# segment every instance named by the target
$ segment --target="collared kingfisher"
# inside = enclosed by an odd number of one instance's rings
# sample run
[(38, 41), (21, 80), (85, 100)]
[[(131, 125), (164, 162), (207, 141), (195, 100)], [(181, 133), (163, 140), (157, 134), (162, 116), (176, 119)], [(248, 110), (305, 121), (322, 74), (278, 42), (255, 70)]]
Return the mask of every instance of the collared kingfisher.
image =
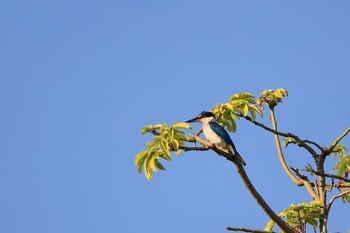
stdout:
[(210, 143), (215, 145), (218, 149), (226, 151), (237, 157), (238, 161), (244, 165), (246, 165), (245, 161), (243, 159), (237, 151), (233, 142), (226, 130), (218, 123), (213, 113), (205, 111), (203, 111), (196, 117), (190, 120), (186, 121), (187, 123), (198, 122), (202, 123), (202, 126), (203, 132), (205, 136)]

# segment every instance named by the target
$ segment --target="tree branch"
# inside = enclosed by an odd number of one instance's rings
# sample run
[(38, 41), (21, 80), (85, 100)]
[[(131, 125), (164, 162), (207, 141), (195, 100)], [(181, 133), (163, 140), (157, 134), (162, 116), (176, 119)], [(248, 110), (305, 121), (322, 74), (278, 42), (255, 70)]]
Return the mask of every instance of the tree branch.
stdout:
[(330, 174), (322, 172), (316, 171), (309, 165), (307, 169), (307, 171), (308, 171), (312, 174), (319, 175), (319, 176), (332, 178), (340, 180), (347, 182), (350, 182), (350, 179), (340, 176), (332, 174)]
[(259, 233), (276, 233), (278, 232), (273, 232), (261, 230), (257, 230), (245, 228), (229, 227), (225, 228), (230, 231), (237, 231), (244, 232)]
[(328, 154), (332, 153), (334, 149), (337, 145), (350, 131), (350, 127), (349, 127), (332, 143), (328, 150), (329, 153)]
[(318, 145), (317, 147), (322, 149), (319, 149), (323, 152), (324, 149), (316, 143), (314, 142), (309, 141), (311, 140), (301, 140), (298, 136), (291, 133), (288, 133), (289, 137), (290, 137), (296, 140), (296, 142), (299, 146), (304, 148), (305, 149), (311, 154), (314, 159), (315, 159), (319, 156), (315, 151), (314, 149), (305, 143), (308, 142), (314, 145)]
[(333, 196), (330, 201), (328, 207), (328, 211), (329, 211), (333, 203), (336, 199), (341, 197), (350, 193), (350, 190), (348, 190), (346, 191), (341, 193)]
[(294, 231), (276, 214), (265, 201), (255, 188), (249, 179), (243, 167), (240, 163), (235, 163), (236, 168), (248, 190), (268, 216), (286, 233), (294, 233)]
[(317, 143), (313, 141), (305, 139), (301, 141), (303, 141), (303, 142), (311, 144), (315, 146), (321, 151), (322, 151), (325, 149)]
[(286, 137), (290, 137), (289, 133), (285, 133), (281, 132), (278, 131), (268, 127), (269, 126), (265, 126), (265, 125), (254, 120), (250, 117), (249, 116), (245, 116), (241, 114), (236, 114), (240, 117), (243, 117), (244, 118), (255, 125), (256, 125), (268, 131), (278, 135), (281, 136)]
[[(280, 140), (278, 135), (274, 133), (274, 136), (278, 154), (279, 158), (283, 168), (287, 174), (296, 185), (301, 186), (303, 185), (303, 181), (299, 179), (297, 179), (289, 169), (289, 168), (285, 160), (284, 155), (282, 151)], [(272, 124), (273, 130), (277, 131), (277, 122), (275, 116), (274, 110), (272, 107), (270, 110), (270, 116)]]
[(179, 149), (181, 149), (185, 151), (207, 151), (211, 149), (212, 148), (202, 147), (191, 147), (183, 146), (179, 146)]
[(265, 212), (284, 232), (289, 233), (294, 233), (294, 232), (278, 215), (274, 212), (255, 188), (253, 184), (252, 184), (241, 163), (237, 161), (237, 160), (236, 156), (235, 156), (230, 153), (223, 151), (219, 149), (214, 145), (213, 145), (208, 141), (203, 139), (196, 135), (190, 133), (190, 137), (193, 141), (197, 141), (206, 146), (211, 147), (214, 151), (220, 155), (225, 157), (226, 159), (231, 161), (235, 164), (237, 171), (239, 174), (243, 182), (250, 193)]
[[(315, 192), (311, 183), (308, 179), (308, 177), (301, 174), (300, 175), (299, 169), (291, 167), (290, 167), (293, 172), (302, 180), (304, 185), (309, 193), (313, 199), (313, 200), (318, 201), (320, 200), (319, 194)], [(315, 188), (318, 192), (318, 188), (316, 185)]]
[(307, 143), (314, 145), (319, 149), (322, 151), (324, 150), (321, 146), (317, 144), (317, 143), (310, 140), (302, 140), (297, 136), (294, 134), (287, 132), (288, 133), (281, 132), (276, 129), (273, 129), (266, 126), (265, 125), (254, 120), (250, 117), (248, 116), (244, 116), (241, 114), (236, 114), (240, 117), (242, 117), (244, 118), (250, 122), (276, 135), (284, 137), (289, 137), (293, 138), (296, 142), (298, 144), (309, 152), (314, 158), (318, 155), (311, 147), (306, 144)]

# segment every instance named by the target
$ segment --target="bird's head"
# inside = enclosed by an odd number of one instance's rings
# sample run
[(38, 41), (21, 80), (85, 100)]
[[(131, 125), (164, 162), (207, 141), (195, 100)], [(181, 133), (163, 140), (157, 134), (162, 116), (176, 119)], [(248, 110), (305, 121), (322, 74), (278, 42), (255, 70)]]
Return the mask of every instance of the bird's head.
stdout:
[(212, 112), (204, 111), (202, 112), (196, 117), (185, 122), (190, 123), (195, 122), (199, 122), (203, 123), (204, 121), (208, 121), (207, 122), (215, 119), (215, 115)]

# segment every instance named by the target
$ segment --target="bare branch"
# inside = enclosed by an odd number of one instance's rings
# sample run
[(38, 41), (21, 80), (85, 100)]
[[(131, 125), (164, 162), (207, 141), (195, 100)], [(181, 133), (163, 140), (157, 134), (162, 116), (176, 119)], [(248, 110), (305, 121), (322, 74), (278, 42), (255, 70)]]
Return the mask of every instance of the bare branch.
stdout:
[(211, 149), (212, 148), (202, 147), (191, 147), (183, 146), (179, 146), (179, 149), (181, 149), (185, 151), (207, 151)]
[(243, 117), (244, 118), (250, 122), (268, 131), (278, 135), (281, 136), (286, 137), (290, 137), (289, 133), (286, 133), (280, 132), (269, 127), (252, 119), (252, 118), (248, 116), (244, 116), (241, 114), (236, 114), (240, 117)]
[(347, 182), (350, 182), (350, 179), (340, 176), (332, 174), (325, 173), (316, 171), (310, 166), (312, 165), (309, 165), (307, 171), (308, 171), (312, 174), (319, 175), (319, 176), (332, 178), (340, 180)]
[(276, 135), (284, 137), (289, 137), (293, 138), (296, 142), (296, 144), (298, 144), (302, 147), (306, 149), (314, 158), (318, 155), (311, 147), (306, 144), (307, 143), (314, 145), (323, 152), (323, 148), (315, 142), (308, 140), (302, 140), (297, 136), (294, 134), (287, 132), (288, 133), (281, 132), (276, 129), (273, 129), (264, 125), (264, 124), (258, 122), (252, 119), (251, 117), (247, 116), (243, 116), (242, 114), (238, 114), (239, 117), (243, 117), (244, 118), (250, 122), (266, 130), (275, 134)]
[[(278, 135), (276, 134), (274, 134), (275, 141), (279, 158), (282, 166), (285, 171), (290, 178), (296, 185), (301, 186), (303, 185), (303, 181), (301, 180), (296, 178), (291, 171), (290, 171), (285, 159), (281, 146), (280, 140)], [(270, 108), (270, 116), (272, 124), (273, 129), (276, 131), (277, 131), (277, 122), (275, 116), (274, 109), (272, 108)]]
[(311, 143), (311, 141), (309, 140), (301, 140), (298, 136), (291, 133), (288, 133), (289, 137), (293, 138), (299, 146), (304, 148), (311, 154), (314, 159), (315, 159), (319, 156), (318, 155), (313, 148), (306, 144), (308, 142), (312, 144), (315, 145), (318, 145), (317, 147), (322, 149), (321, 150), (321, 151), (325, 150), (320, 146), (316, 143), (314, 142)]
[(245, 228), (229, 227), (225, 228), (230, 231), (248, 232), (255, 233), (276, 233), (278, 232), (273, 232), (261, 230), (257, 230)]
[(332, 153), (334, 149), (337, 145), (350, 131), (350, 127), (348, 128), (334, 141), (330, 147), (329, 147), (328, 151), (327, 155), (328, 154)]
[(341, 193), (333, 196), (330, 201), (328, 207), (328, 211), (329, 211), (333, 203), (336, 199), (341, 197), (350, 193), (350, 190), (348, 190), (346, 191)]
[(300, 173), (298, 168), (296, 168), (290, 167), (291, 170), (302, 180), (304, 185), (311, 196), (314, 200), (318, 201), (320, 200), (319, 189), (318, 191), (318, 186), (315, 186), (316, 192), (315, 191), (313, 188), (313, 186), (309, 180), (307, 176), (303, 175)]
[(311, 144), (315, 146), (321, 151), (322, 151), (325, 149), (317, 143), (313, 141), (305, 139), (301, 141), (303, 141), (303, 142)]
[(265, 201), (255, 188), (248, 177), (241, 163), (235, 163), (235, 165), (239, 174), (240, 174), (241, 178), (245, 185), (248, 190), (268, 216), (286, 233), (294, 233), (294, 232), (287, 223), (282, 220), (270, 207)]

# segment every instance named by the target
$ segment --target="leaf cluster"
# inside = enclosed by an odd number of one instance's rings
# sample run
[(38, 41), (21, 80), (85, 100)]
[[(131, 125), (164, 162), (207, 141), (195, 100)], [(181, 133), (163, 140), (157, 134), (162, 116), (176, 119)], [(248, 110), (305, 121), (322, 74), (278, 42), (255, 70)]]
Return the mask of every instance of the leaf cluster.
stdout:
[[(279, 215), (280, 217), (285, 219), (286, 223), (287, 223), (292, 227), (299, 230), (299, 232), (306, 232), (306, 225), (308, 224), (312, 226), (315, 230), (318, 226), (318, 221), (321, 216), (321, 209), (322, 205), (320, 202), (312, 201), (314, 202), (305, 203), (301, 203), (296, 205), (292, 204), (282, 212)], [(267, 225), (265, 228), (265, 231), (272, 231), (272, 229), (275, 225), (275, 222), (271, 220)]]
[(282, 88), (279, 88), (275, 90), (275, 91), (271, 89), (266, 90), (260, 93), (260, 96), (258, 97), (257, 104), (260, 106), (262, 106), (262, 104), (265, 104), (271, 108), (274, 108), (277, 104), (281, 103), (283, 98), (286, 96), (288, 96), (288, 91)]
[[(137, 154), (134, 162), (137, 167), (138, 172), (141, 173), (143, 169), (146, 178), (150, 180), (153, 179), (153, 172), (158, 172), (158, 170), (165, 170), (164, 166), (158, 160), (163, 159), (169, 161), (171, 160), (171, 152), (175, 152), (177, 155), (181, 155), (186, 142), (188, 142), (189, 138), (183, 130), (191, 129), (191, 126), (185, 123), (175, 123), (169, 127), (165, 124), (148, 125), (141, 129), (141, 134), (152, 133), (154, 136), (151, 141), (146, 143), (145, 145), (147, 149)], [(218, 122), (230, 132), (236, 132), (236, 124), (235, 119), (239, 119), (239, 116), (249, 116), (255, 120), (258, 113), (262, 117), (262, 110), (258, 107), (254, 95), (244, 92), (232, 95), (228, 103), (218, 104), (215, 108), (211, 110), (217, 118)]]
[[(339, 176), (343, 177), (348, 178), (348, 177), (350, 170), (350, 153), (346, 155), (347, 149), (344, 145), (340, 144), (339, 144), (335, 147), (337, 148), (334, 148), (332, 156), (333, 158), (338, 157), (339, 161), (336, 166), (332, 168), (332, 172), (336, 171), (338, 175)], [(350, 194), (346, 194), (348, 195), (344, 195), (341, 197), (343, 203), (348, 202), (350, 202)], [(348, 188), (343, 188), (342, 187), (341, 192), (344, 192), (348, 190)], [(346, 184), (347, 185), (349, 185), (348, 181)], [(345, 183), (341, 181), (339, 181), (342, 183)]]
[[(314, 201), (309, 203), (292, 204), (277, 216), (273, 211), (266, 211), (272, 220), (265, 227), (265, 232), (271, 232), (273, 227), (277, 225), (285, 231), (290, 232), (289, 226), (297, 232), (306, 232), (307, 225), (311, 226), (316, 230), (319, 225), (320, 231), (327, 231), (326, 225), (329, 211), (334, 200), (341, 197), (344, 203), (350, 201), (350, 192), (348, 188), (350, 184), (348, 177), (350, 169), (350, 154), (348, 154), (345, 147), (338, 142), (350, 132), (350, 127), (342, 134), (328, 147), (323, 147), (313, 141), (300, 139), (297, 135), (278, 131), (274, 107), (281, 103), (284, 97), (288, 96), (287, 90), (280, 88), (275, 90), (269, 89), (261, 92), (257, 99), (251, 94), (247, 92), (242, 92), (231, 96), (228, 103), (219, 103), (211, 111), (215, 116), (219, 123), (230, 132), (235, 132), (237, 129), (236, 119), (243, 118), (260, 127), (274, 134), (277, 150), (283, 167), (287, 173), (298, 186), (305, 186)], [(160, 159), (171, 161), (171, 151), (180, 156), (183, 151), (196, 150), (204, 151), (209, 149), (204, 143), (199, 140), (201, 131), (189, 138), (183, 130), (188, 130), (192, 127), (185, 123), (177, 123), (170, 126), (165, 124), (147, 125), (141, 131), (142, 134), (149, 133), (153, 135), (153, 139), (145, 144), (147, 148), (136, 155), (135, 164), (139, 173), (143, 171), (147, 179), (153, 179), (153, 173), (159, 170), (165, 170), (164, 166), (160, 163)], [(318, 170), (314, 170), (310, 165), (303, 170), (315, 176), (316, 180), (312, 183), (307, 176), (301, 174), (298, 169), (294, 169), (286, 163), (281, 147), (279, 136), (283, 138), (283, 146), (286, 147), (290, 144), (297, 145), (307, 150), (314, 159)], [(332, 170), (339, 175), (324, 173), (324, 161), (329, 155), (340, 160)], [(257, 121), (256, 122), (257, 115), (263, 116), (263, 105), (267, 105), (270, 109), (270, 117), (272, 124), (271, 128)], [(328, 205), (326, 202), (326, 193), (331, 192), (333, 187), (339, 188), (340, 194), (334, 195)], [(254, 198), (261, 202), (261, 197), (253, 194)], [(328, 184), (326, 178), (332, 178), (332, 183)], [(194, 143), (193, 147), (186, 146), (186, 143)], [(202, 143), (202, 147), (197, 147), (196, 142)], [(283, 218), (286, 224), (281, 224), (280, 218)], [(338, 184), (334, 184), (334, 179), (338, 179)], [(321, 152), (317, 153), (313, 148), (316, 148)], [(247, 182), (247, 178), (241, 176), (243, 180)], [(295, 176), (289, 169), (289, 168), (295, 172)], [(262, 205), (264, 211), (267, 207)]]
[(154, 135), (153, 140), (145, 144), (147, 149), (137, 154), (134, 161), (138, 171), (141, 174), (143, 168), (146, 178), (150, 180), (153, 179), (153, 172), (157, 172), (159, 170), (165, 170), (164, 166), (159, 162), (159, 159), (163, 159), (169, 161), (171, 160), (171, 151), (175, 152), (177, 155), (181, 155), (182, 152), (181, 147), (184, 146), (184, 141), (190, 140), (182, 129), (191, 129), (191, 126), (185, 123), (175, 123), (169, 127), (165, 124), (148, 125), (144, 127), (141, 131), (142, 134), (150, 133)]
[(211, 109), (211, 113), (212, 111), (216, 117), (218, 122), (225, 128), (230, 132), (235, 132), (237, 127), (236, 128), (236, 124), (235, 119), (239, 119), (240, 115), (244, 117), (250, 115), (253, 120), (256, 120), (257, 112), (261, 116), (263, 115), (262, 111), (257, 105), (255, 97), (251, 94), (247, 92), (241, 92), (230, 97), (229, 103), (217, 104), (214, 109)]

